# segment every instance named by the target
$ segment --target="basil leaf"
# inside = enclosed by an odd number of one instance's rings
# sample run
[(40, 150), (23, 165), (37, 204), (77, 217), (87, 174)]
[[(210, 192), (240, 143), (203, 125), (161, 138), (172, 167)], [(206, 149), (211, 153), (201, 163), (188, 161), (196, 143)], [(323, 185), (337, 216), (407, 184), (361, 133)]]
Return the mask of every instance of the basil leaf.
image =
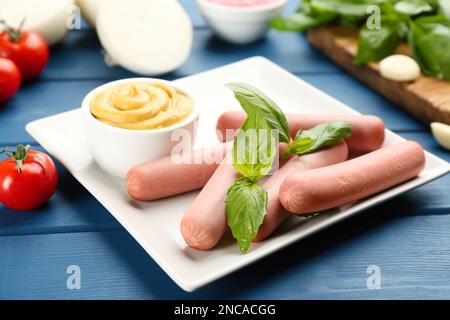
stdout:
[(353, 27), (357, 27), (362, 24), (361, 23), (363, 18), (356, 16), (349, 16), (344, 15), (340, 16), (338, 21), (340, 25), (353, 28)]
[[(288, 143), (291, 139), (287, 120), (284, 114), (274, 101), (273, 101), (259, 90), (249, 84), (241, 83), (230, 83), (225, 85), (234, 92), (235, 96), (250, 119), (261, 122), (264, 120), (267, 122), (267, 128), (271, 129), (278, 130), (279, 134), (279, 141)], [(258, 126), (253, 129), (260, 129)]]
[(386, 17), (381, 19), (381, 29), (370, 29), (366, 26), (363, 27), (360, 33), (357, 55), (353, 61), (356, 64), (361, 64), (373, 61), (378, 61), (391, 54), (396, 50), (401, 41), (401, 34), (400, 32), (403, 22), (399, 20)]
[(400, 1), (395, 3), (395, 10), (398, 12), (403, 14), (412, 16), (427, 12), (433, 11), (433, 7), (432, 6), (429, 2), (428, 0), (402, 0)]
[(449, 20), (443, 16), (425, 16), (417, 19), (411, 22), (411, 30), (408, 41), (414, 57), (418, 62), (424, 72), (437, 78), (440, 79), (450, 80), (450, 20)]
[[(243, 126), (234, 139), (232, 161), (233, 165), (239, 173), (253, 181), (257, 181), (269, 173), (272, 167), (273, 162), (277, 154), (278, 138), (275, 130), (271, 130), (263, 127), (266, 123), (255, 124), (256, 119), (260, 119), (257, 117), (253, 117), (247, 119)], [(255, 125), (258, 129), (252, 129)]]
[(351, 136), (352, 132), (351, 126), (349, 123), (342, 121), (332, 121), (318, 125), (311, 129), (307, 130), (300, 130), (293, 141), (289, 146), (287, 150), (282, 153), (281, 159), (293, 154), (300, 155), (314, 152), (332, 145)]
[(372, 5), (376, 5), (381, 4), (387, 0), (311, 0), (311, 6), (315, 8), (319, 8), (341, 15), (345, 16), (364, 17), (368, 15), (367, 8)]
[(266, 211), (268, 198), (267, 192), (263, 188), (262, 186), (245, 177), (239, 179), (229, 188), (226, 200), (226, 212), (228, 224), (231, 229), (234, 238), (236, 239), (240, 249), (244, 253), (247, 251), (252, 241), (258, 233), (260, 226), (263, 222)]
[(324, 25), (328, 24), (334, 20), (337, 16), (335, 13), (324, 10), (319, 10), (322, 12), (319, 14), (308, 14), (304, 12), (295, 12), (292, 16), (288, 17), (277, 17), (269, 22), (269, 27), (281, 31), (303, 31), (307, 30)]

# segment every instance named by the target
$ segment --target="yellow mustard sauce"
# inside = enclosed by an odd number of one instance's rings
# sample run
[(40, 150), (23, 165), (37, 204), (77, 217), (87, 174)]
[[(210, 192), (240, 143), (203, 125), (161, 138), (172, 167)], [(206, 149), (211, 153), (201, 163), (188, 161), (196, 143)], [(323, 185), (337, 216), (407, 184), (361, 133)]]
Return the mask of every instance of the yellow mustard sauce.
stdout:
[(167, 127), (180, 122), (188, 117), (192, 112), (194, 108), (194, 103), (191, 98), (179, 92), (172, 86), (160, 83), (146, 83), (132, 83), (113, 86), (106, 89), (95, 96), (92, 100), (90, 106), (91, 113), (99, 120), (109, 125), (121, 128), (137, 130), (157, 129)]

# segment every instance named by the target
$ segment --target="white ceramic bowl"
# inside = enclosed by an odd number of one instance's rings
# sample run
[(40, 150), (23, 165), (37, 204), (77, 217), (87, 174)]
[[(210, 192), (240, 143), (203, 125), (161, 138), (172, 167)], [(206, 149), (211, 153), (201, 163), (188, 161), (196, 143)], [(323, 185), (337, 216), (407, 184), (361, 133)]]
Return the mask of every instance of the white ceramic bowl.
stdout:
[(197, 6), (208, 24), (218, 36), (227, 41), (237, 44), (247, 44), (261, 39), (266, 33), (268, 29), (267, 23), (272, 19), (282, 14), (285, 5), (288, 0), (279, 0), (272, 3), (247, 7), (236, 7), (219, 4), (206, 0), (197, 0)]
[[(131, 167), (142, 162), (159, 158), (170, 155), (173, 148), (180, 143), (175, 138), (189, 134), (192, 140), (190, 145), (193, 145), (195, 138), (195, 123), (198, 119), (200, 110), (196, 98), (186, 90), (179, 86), (164, 80), (149, 78), (131, 78), (110, 82), (98, 87), (90, 92), (84, 99), (82, 103), (83, 117), (87, 139), (92, 154), (96, 162), (103, 170), (112, 175), (120, 178), (124, 178)], [(115, 127), (104, 123), (96, 119), (92, 114), (90, 110), (90, 105), (92, 98), (102, 91), (109, 87), (126, 83), (136, 83), (134, 82), (165, 83), (171, 85), (180, 92), (189, 96), (194, 100), (194, 110), (186, 119), (169, 127), (159, 129), (139, 130), (132, 130)]]

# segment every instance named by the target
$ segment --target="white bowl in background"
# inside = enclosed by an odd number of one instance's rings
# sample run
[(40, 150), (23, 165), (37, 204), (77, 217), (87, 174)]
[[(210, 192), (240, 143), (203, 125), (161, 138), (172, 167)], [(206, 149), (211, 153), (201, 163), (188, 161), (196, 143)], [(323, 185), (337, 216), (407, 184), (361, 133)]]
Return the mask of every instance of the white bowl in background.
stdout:
[[(95, 160), (101, 169), (114, 176), (121, 178), (125, 178), (129, 169), (138, 164), (148, 160), (152, 160), (170, 155), (173, 148), (181, 142), (172, 139), (172, 135), (176, 133), (175, 137), (185, 137), (188, 133), (191, 140), (190, 145), (194, 145), (195, 135), (195, 122), (198, 120), (200, 109), (195, 98), (189, 92), (178, 85), (174, 85), (169, 81), (151, 78), (130, 78), (107, 83), (96, 88), (86, 95), (82, 103), (82, 109), (84, 126), (90, 150)], [(91, 112), (90, 107), (91, 102), (94, 97), (105, 89), (116, 85), (128, 83), (144, 83), (162, 83), (173, 86), (176, 90), (192, 98), (194, 102), (194, 109), (188, 117), (180, 122), (168, 127), (158, 129), (136, 130), (124, 129), (106, 124), (95, 118)]]
[(227, 41), (237, 44), (245, 44), (257, 41), (265, 35), (268, 29), (267, 23), (274, 18), (282, 14), (285, 5), (288, 0), (278, 0), (272, 3), (243, 7), (238, 7), (219, 4), (206, 0), (197, 0), (197, 5), (204, 18), (208, 24), (218, 36)]

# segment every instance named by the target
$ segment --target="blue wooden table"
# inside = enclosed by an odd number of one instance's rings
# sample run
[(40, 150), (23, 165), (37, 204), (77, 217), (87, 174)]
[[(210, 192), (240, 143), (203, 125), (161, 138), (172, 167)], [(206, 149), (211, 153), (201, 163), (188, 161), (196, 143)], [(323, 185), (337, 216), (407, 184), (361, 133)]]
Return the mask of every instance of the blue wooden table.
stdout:
[[(177, 299), (220, 298), (229, 299), (329, 299), (450, 298), (450, 176), (444, 177), (308, 238), (193, 293), (184, 292), (168, 277), (112, 216), (63, 168), (59, 165), (60, 181), (57, 191), (50, 203), (33, 212), (14, 212), (0, 205), (0, 299)], [(188, 61), (178, 70), (164, 77), (168, 79), (179, 78), (255, 55), (262, 55), (359, 111), (380, 116), (389, 128), (409, 139), (416, 140), (428, 150), (450, 162), (450, 154), (436, 144), (426, 127), (367, 87), (345, 73), (308, 45), (303, 34), (270, 32), (266, 40), (255, 44), (240, 47), (227, 44), (212, 36), (190, 0), (183, 2), (195, 26), (193, 51)], [(0, 107), (0, 147), (28, 143), (39, 149), (39, 145), (24, 131), (24, 124), (32, 120), (78, 107), (87, 92), (104, 82), (135, 75), (119, 68), (110, 69), (105, 66), (97, 37), (93, 31), (85, 27), (80, 30), (72, 31), (64, 43), (52, 49), (51, 61), (40, 80), (25, 85), (14, 99)], [(81, 289), (68, 290), (66, 283), (68, 266), (79, 266), (81, 273)], [(368, 266), (378, 266), (381, 272), (381, 289), (367, 289)], [(294, 7), (297, 1), (290, 1), (290, 8)]]

